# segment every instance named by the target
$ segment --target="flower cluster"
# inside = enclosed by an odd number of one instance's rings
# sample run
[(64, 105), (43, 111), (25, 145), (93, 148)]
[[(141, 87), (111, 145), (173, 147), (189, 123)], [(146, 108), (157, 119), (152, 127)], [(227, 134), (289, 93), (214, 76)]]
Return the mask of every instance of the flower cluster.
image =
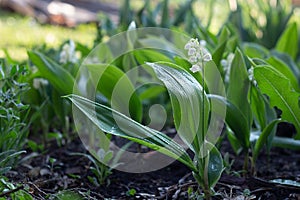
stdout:
[(64, 47), (63, 45), (62, 50), (60, 54), (60, 63), (65, 64), (68, 62), (75, 63), (77, 62), (76, 52), (75, 49), (76, 49), (75, 47), (75, 43), (71, 40), (70, 39), (69, 43), (64, 44)]
[(252, 84), (256, 86), (257, 84), (257, 82), (254, 77), (254, 69), (252, 65), (250, 69), (249, 67), (248, 73), (249, 79), (251, 83), (254, 83)]
[(193, 38), (185, 45), (184, 49), (188, 51), (189, 61), (192, 65), (193, 66), (189, 69), (194, 73), (200, 71), (204, 64), (207, 62), (212, 60), (212, 57), (208, 50), (205, 48), (206, 44), (206, 41), (202, 40), (201, 39), (200, 44), (198, 40)]
[(38, 89), (42, 87), (43, 86), (45, 86), (49, 84), (48, 80), (41, 78), (35, 78), (33, 81), (33, 87), (36, 89)]
[(227, 57), (226, 59), (222, 59), (221, 61), (221, 65), (222, 65), (225, 73), (225, 77), (224, 80), (227, 84), (229, 82), (230, 72), (231, 67), (232, 63), (233, 60), (235, 55), (232, 53), (230, 53)]

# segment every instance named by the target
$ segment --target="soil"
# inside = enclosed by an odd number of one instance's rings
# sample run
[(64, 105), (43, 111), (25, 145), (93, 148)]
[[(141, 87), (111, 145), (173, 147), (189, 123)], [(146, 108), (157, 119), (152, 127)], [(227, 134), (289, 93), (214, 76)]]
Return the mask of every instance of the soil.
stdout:
[[(88, 199), (102, 199), (106, 198), (117, 199), (188, 199), (188, 191), (197, 191), (197, 186), (190, 172), (183, 164), (176, 162), (160, 170), (154, 172), (141, 174), (134, 174), (117, 171), (115, 170), (109, 177), (109, 181), (105, 184), (101, 186), (97, 186), (89, 181), (88, 176), (94, 176), (89, 169), (92, 164), (87, 158), (80, 156), (70, 155), (70, 153), (78, 152), (87, 153), (80, 140), (78, 138), (67, 144), (59, 147), (55, 141), (50, 143), (48, 150), (42, 153), (36, 153), (28, 151), (27, 155), (23, 155), (23, 161), (15, 170), (8, 173), (7, 176), (13, 181), (28, 187), (31, 194), (36, 199), (43, 199), (63, 190), (75, 191)], [(231, 199), (235, 200), (258, 199), (293, 199), (300, 200), (300, 187), (292, 186), (288, 186), (281, 184), (270, 183), (269, 180), (281, 178), (288, 179), (300, 182), (300, 156), (299, 152), (282, 149), (273, 148), (269, 156), (265, 153), (260, 154), (257, 164), (257, 176), (253, 177), (247, 176), (245, 179), (240, 171), (243, 165), (243, 155), (237, 156), (232, 152), (229, 142), (223, 141), (221, 148), (221, 152), (229, 152), (229, 158), (235, 159), (231, 169), (224, 172), (218, 184), (216, 185), (215, 191), (219, 194), (212, 199)]]

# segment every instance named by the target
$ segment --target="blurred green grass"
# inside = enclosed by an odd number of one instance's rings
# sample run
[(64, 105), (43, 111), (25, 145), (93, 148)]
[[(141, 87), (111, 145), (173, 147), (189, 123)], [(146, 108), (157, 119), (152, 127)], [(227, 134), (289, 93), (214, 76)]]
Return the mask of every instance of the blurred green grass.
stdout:
[(42, 25), (37, 22), (33, 19), (29, 17), (26, 17), (11, 13), (0, 10), (0, 58), (6, 57), (4, 50), (6, 50), (12, 58), (18, 61), (27, 60), (27, 50), (28, 50), (36, 46), (40, 46), (45, 44), (49, 47), (58, 47), (64, 40), (71, 39), (75, 41), (91, 47), (96, 36), (96, 26), (93, 24), (86, 24), (80, 25), (75, 28), (69, 28), (50, 25)]

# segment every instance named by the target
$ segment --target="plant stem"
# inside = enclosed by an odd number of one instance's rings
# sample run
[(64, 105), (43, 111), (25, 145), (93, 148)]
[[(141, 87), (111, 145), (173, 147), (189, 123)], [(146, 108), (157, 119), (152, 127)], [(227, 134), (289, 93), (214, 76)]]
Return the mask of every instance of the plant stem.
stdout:
[[(202, 152), (202, 156), (201, 156), (204, 161), (204, 162), (200, 162), (203, 164), (204, 163), (204, 165), (203, 169), (204, 169), (203, 173), (204, 187), (204, 191), (205, 199), (211, 199), (211, 194), (208, 177), (208, 171), (209, 157), (209, 153), (210, 152), (206, 151), (205, 142), (205, 71), (204, 69), (205, 65), (203, 59), (202, 61), (202, 69), (201, 67), (202, 75), (202, 99), (201, 118), (201, 124), (202, 128), (201, 132), (202, 132), (200, 144), (200, 148)], [(203, 53), (201, 50), (201, 57), (203, 58)], [(204, 150), (205, 151), (207, 155), (204, 154)]]
[[(205, 123), (205, 100), (204, 102), (205, 94), (205, 78), (204, 78), (205, 76), (204, 63), (202, 59), (202, 69), (201, 67), (202, 73), (202, 100), (201, 117), (202, 134), (202, 136), (201, 140), (202, 140), (200, 144), (202, 143), (202, 146), (204, 147), (205, 141), (205, 125), (204, 127)], [(203, 147), (202, 151), (204, 150), (204, 148)], [(201, 53), (202, 54), (203, 54), (202, 50)], [(203, 55), (200, 56), (203, 57)]]
[(209, 157), (209, 153), (206, 157), (205, 159), (204, 157), (204, 165), (205, 163), (204, 170), (204, 175), (203, 173), (204, 181), (204, 189), (205, 199), (211, 199), (211, 193), (209, 185), (208, 175), (208, 171)]
[(243, 169), (244, 169), (244, 177), (246, 177), (248, 170), (248, 165), (249, 155), (249, 151), (248, 148), (245, 152), (245, 157)]

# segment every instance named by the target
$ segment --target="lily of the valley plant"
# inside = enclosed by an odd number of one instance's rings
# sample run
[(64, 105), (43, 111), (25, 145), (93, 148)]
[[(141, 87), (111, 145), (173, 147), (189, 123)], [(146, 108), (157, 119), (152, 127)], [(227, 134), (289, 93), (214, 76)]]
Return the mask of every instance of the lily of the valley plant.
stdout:
[[(213, 193), (213, 188), (219, 179), (223, 170), (223, 161), (220, 152), (209, 142), (205, 140), (207, 132), (210, 113), (210, 102), (204, 89), (204, 77), (201, 84), (194, 78), (192, 74), (178, 65), (167, 62), (157, 62), (155, 63), (147, 63), (147, 66), (154, 71), (158, 79), (162, 81), (167, 89), (170, 97), (173, 111), (174, 124), (183, 142), (193, 151), (194, 155), (192, 158), (186, 153), (186, 148), (173, 140), (164, 134), (134, 121), (128, 117), (104, 105), (89, 100), (83, 97), (74, 94), (67, 97), (80, 111), (100, 129), (107, 133), (128, 139), (153, 149), (166, 155), (176, 159), (189, 167), (198, 183), (202, 188), (206, 198), (210, 198)], [(202, 78), (204, 74), (204, 66), (207, 62), (211, 62), (212, 57), (209, 52), (205, 47), (205, 43), (201, 40), (200, 44), (197, 39), (191, 39), (184, 47), (187, 51), (189, 57), (189, 61), (192, 65), (190, 70), (194, 73), (202, 73)], [(121, 127), (130, 127), (130, 130), (125, 128)], [(111, 127), (117, 127), (112, 130)]]

